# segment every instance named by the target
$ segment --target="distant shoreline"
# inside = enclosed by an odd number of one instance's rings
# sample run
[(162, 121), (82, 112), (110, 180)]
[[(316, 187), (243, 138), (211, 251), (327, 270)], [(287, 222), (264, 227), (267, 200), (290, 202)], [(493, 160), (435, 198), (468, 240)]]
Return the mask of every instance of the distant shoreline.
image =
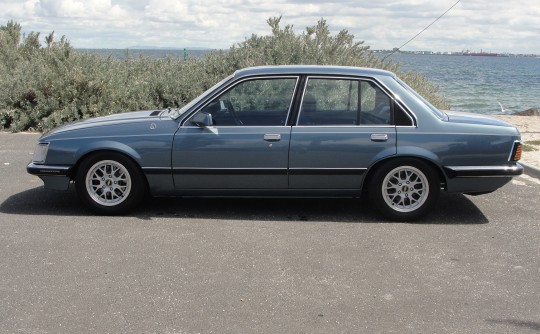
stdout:
[[(172, 48), (150, 47), (131, 47), (129, 48), (75, 48), (76, 51), (81, 52), (93, 53), (102, 55), (105, 54), (109, 54), (124, 59), (122, 55), (128, 52), (133, 56), (146, 55), (152, 57), (164, 57), (170, 55), (179, 56), (186, 52), (190, 55), (199, 58), (208, 53), (215, 51), (225, 51), (221, 49), (201, 48), (196, 47), (186, 48)], [(448, 56), (481, 57), (517, 57), (540, 58), (540, 55), (534, 54), (521, 54), (509, 53), (487, 52), (472, 52), (466, 51), (456, 52), (414, 51), (402, 51), (394, 52), (390, 50), (372, 50), (373, 53), (383, 55), (407, 55), (430, 56)]]
[(423, 51), (400, 51), (394, 52), (390, 50), (372, 50), (373, 53), (386, 55), (391, 54), (417, 55), (424, 56), (463, 56), (467, 57), (471, 56), (490, 57), (523, 57), (540, 58), (540, 55), (536, 54), (523, 54), (509, 53), (487, 52), (482, 52), (484, 51), (476, 52), (463, 51), (459, 52), (445, 52)]

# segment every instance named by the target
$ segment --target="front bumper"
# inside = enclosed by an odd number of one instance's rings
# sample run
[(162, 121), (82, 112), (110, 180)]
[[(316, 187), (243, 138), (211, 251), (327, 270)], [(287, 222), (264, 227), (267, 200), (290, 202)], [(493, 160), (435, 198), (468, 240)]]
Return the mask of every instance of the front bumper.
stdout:
[(70, 174), (71, 166), (52, 166), (37, 164), (31, 162), (27, 167), (27, 172), (30, 174), (35, 175), (40, 177), (44, 183), (45, 188), (50, 189), (64, 190), (68, 189), (69, 184), (70, 180)]

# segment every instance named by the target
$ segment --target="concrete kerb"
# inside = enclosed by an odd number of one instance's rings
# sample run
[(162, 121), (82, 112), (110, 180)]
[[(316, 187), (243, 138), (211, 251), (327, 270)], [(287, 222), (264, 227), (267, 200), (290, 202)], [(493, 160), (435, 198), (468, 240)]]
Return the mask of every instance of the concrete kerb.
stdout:
[(520, 163), (524, 168), (524, 170), (525, 174), (526, 174), (533, 177), (538, 178), (540, 179), (540, 168), (535, 166), (530, 165), (526, 163), (520, 162)]

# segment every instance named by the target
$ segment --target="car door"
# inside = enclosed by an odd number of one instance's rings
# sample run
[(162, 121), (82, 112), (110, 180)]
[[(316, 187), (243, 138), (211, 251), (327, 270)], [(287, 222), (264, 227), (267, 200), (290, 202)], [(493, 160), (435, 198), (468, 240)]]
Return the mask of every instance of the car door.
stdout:
[(289, 188), (294, 189), (359, 189), (368, 166), (380, 159), (396, 154), (396, 130), (392, 123), (392, 100), (373, 80), (349, 78), (308, 77), (306, 83), (296, 125), (292, 130), (291, 136), (289, 170)]
[(184, 123), (175, 134), (172, 153), (172, 160), (175, 188), (182, 189), (286, 189), (288, 185), (287, 171), (289, 146), (291, 127), (286, 125), (298, 79), (295, 75), (284, 77), (262, 77), (246, 79), (235, 83), (229, 88), (207, 103)]

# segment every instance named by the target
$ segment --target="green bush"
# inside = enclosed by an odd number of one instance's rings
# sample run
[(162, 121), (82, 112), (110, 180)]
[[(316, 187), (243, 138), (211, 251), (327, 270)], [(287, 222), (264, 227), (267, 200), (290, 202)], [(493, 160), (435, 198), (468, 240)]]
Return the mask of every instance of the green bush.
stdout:
[(46, 46), (40, 44), (39, 33), (32, 33), (22, 37), (20, 24), (11, 21), (0, 27), (0, 128), (16, 131), (34, 130), (43, 131), (76, 120), (134, 110), (182, 106), (224, 77), (241, 68), (260, 65), (301, 64), (327, 64), (381, 68), (395, 72), (412, 87), (438, 107), (448, 108), (437, 88), (419, 73), (401, 72), (398, 65), (390, 61), (382, 61), (360, 42), (356, 42), (353, 35), (344, 30), (333, 36), (325, 20), (321, 20), (298, 35), (291, 25), (280, 27), (281, 18), (269, 18), (268, 23), (272, 32), (266, 36), (253, 35), (242, 42), (234, 45), (228, 51), (214, 51), (199, 59), (191, 59), (131, 57), (128, 50), (124, 60), (75, 51), (65, 37), (55, 41), (54, 32), (45, 37)]

